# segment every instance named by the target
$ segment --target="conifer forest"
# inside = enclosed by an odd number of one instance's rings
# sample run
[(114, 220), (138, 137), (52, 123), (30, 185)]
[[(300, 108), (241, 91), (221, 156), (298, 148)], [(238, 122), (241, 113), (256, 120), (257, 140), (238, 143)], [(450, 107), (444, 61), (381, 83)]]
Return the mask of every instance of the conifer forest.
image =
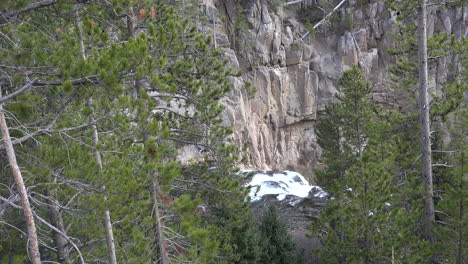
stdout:
[(468, 1), (457, 0), (0, 0), (0, 264), (362, 264), (468, 264), (468, 25)]

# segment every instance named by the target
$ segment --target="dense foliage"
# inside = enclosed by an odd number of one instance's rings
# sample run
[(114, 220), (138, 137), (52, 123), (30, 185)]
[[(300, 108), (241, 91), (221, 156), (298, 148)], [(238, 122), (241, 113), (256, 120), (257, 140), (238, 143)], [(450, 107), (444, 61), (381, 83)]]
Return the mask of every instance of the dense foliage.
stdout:
[[(322, 240), (323, 248), (315, 250), (326, 263), (463, 263), (466, 237), (466, 190), (463, 177), (466, 149), (465, 134), (459, 125), (466, 122), (466, 110), (460, 96), (455, 92), (455, 98), (437, 99), (435, 106), (453, 106), (449, 111), (440, 112), (431, 111), (434, 124), (439, 120), (437, 132), (441, 134), (446, 125), (454, 126), (450, 132), (451, 144), (442, 144), (440, 137), (435, 137), (434, 149), (434, 172), (436, 176), (435, 188), (436, 216), (436, 241), (432, 242), (422, 239), (422, 224), (423, 212), (420, 201), (424, 195), (423, 182), (420, 176), (420, 155), (418, 146), (417, 117), (413, 112), (402, 113), (396, 110), (379, 108), (370, 99), (371, 88), (363, 79), (357, 65), (350, 70), (345, 72), (339, 82), (343, 93), (337, 96), (338, 104), (327, 106), (327, 115), (320, 119), (316, 127), (319, 143), (323, 150), (322, 160), (328, 167), (317, 171), (318, 182), (331, 194), (327, 207), (322, 213), (319, 219), (314, 220), (311, 226), (312, 234)], [(462, 91), (466, 85), (458, 82), (454, 91)]]
[[(171, 7), (162, 3), (122, 1), (103, 2), (43, 1), (43, 5), (32, 5), (27, 1), (1, 3), (6, 11), (1, 27), (2, 39), (2, 91), (9, 128), (36, 219), (42, 261), (94, 263), (106, 261), (128, 263), (153, 263), (166, 258), (172, 262), (191, 263), (242, 263), (243, 249), (237, 245), (246, 231), (245, 220), (251, 217), (245, 192), (235, 171), (236, 149), (226, 140), (231, 128), (222, 127), (220, 98), (232, 88), (227, 78), (233, 73), (225, 65), (220, 53), (199, 30), (193, 21), (184, 18)], [(25, 226), (18, 203), (18, 197), (6, 159), (0, 158), (2, 169), (0, 213), (1, 217), (0, 262), (21, 263), (28, 259)], [(111, 260), (110, 243), (114, 245), (116, 260)], [(113, 239), (109, 240), (109, 231), (113, 232)]]
[[(222, 125), (223, 106), (220, 101), (231, 89), (229, 77), (233, 75), (212, 37), (205, 34), (207, 18), (200, 13), (197, 0), (174, 1), (64, 0), (16, 1), (0, 1), (0, 107), (2, 131), (0, 154), (0, 263), (31, 263), (31, 232), (21, 199), (20, 184), (25, 187), (37, 229), (40, 256), (42, 263), (184, 263), (303, 264), (303, 259), (294, 255), (294, 245), (284, 223), (279, 220), (275, 207), (270, 207), (257, 222), (249, 210), (249, 199), (236, 168), (239, 149), (230, 143), (231, 128)], [(326, 115), (315, 124), (325, 169), (316, 171), (318, 181), (330, 194), (327, 207), (311, 225), (312, 235), (320, 239), (322, 247), (316, 251), (324, 263), (465, 263), (467, 237), (466, 194), (466, 133), (467, 39), (436, 32), (429, 38), (430, 67), (436, 67), (439, 58), (456, 57), (452, 72), (431, 95), (432, 147), (436, 215), (433, 242), (423, 239), (423, 181), (421, 174), (418, 123), (415, 100), (410, 97), (417, 83), (416, 45), (414, 13), (417, 8), (417, 1), (389, 1), (389, 6), (397, 15), (400, 32), (394, 35), (399, 48), (387, 52), (399, 58), (390, 70), (393, 88), (408, 92), (409, 107), (405, 109), (383, 109), (373, 103), (370, 97), (372, 87), (364, 81), (359, 68), (355, 66), (342, 74), (337, 104), (327, 106)], [(341, 1), (318, 1), (318, 5), (301, 11), (301, 19), (310, 27), (324, 17)], [(234, 46), (254, 47), (240, 42), (238, 37), (249, 26), (240, 0), (235, 2), (239, 15), (230, 32)], [(345, 20), (344, 30), (352, 30), (352, 15)], [(280, 8), (283, 1), (269, 0), (271, 7)], [(8, 148), (6, 130), (11, 136), (14, 150)], [(326, 22), (332, 25), (340, 16), (337, 12)], [(5, 153), (12, 150), (17, 160), (17, 165)], [(442, 4), (461, 5), (461, 0)], [(357, 6), (365, 5), (369, 1), (357, 1)], [(18, 170), (23, 183), (18, 183)]]

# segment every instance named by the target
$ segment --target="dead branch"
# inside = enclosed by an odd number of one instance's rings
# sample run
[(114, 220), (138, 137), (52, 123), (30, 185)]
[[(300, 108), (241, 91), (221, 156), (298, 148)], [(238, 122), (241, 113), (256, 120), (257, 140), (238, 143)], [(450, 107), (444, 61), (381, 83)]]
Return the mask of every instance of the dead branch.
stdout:
[(0, 103), (2, 103), (15, 97), (25, 92), (31, 88), (32, 88), (34, 83), (37, 79), (36, 77), (35, 79), (34, 79), (26, 84), (21, 88), (14, 92), (8, 95), (1, 97), (0, 98)]
[[(76, 126), (58, 130), (51, 129), (51, 127), (56, 123), (54, 122), (53, 122), (45, 128), (44, 129), (40, 129), (22, 137), (11, 141), (13, 145), (21, 143), (36, 136), (37, 136), (45, 134), (52, 134), (56, 133), (65, 134), (68, 132), (78, 130), (92, 125), (97, 123), (102, 120), (109, 118), (109, 116), (105, 116), (107, 117), (102, 117), (95, 120), (91, 122)], [(4, 146), (0, 146), (0, 150), (2, 150), (6, 148)]]
[[(316, 24), (313, 27), (314, 30), (322, 24), (327, 21), (329, 17), (338, 9), (343, 5), (346, 0), (342, 0), (336, 7), (321, 20)], [(302, 41), (310, 32), (311, 31), (307, 31), (301, 38), (300, 40)]]
[(2, 22), (6, 22), (10, 19), (14, 18), (21, 14), (25, 13), (38, 9), (46, 7), (53, 5), (58, 1), (55, 0), (42, 0), (44, 1), (35, 2), (21, 9), (15, 11), (5, 12), (0, 13), (0, 17)]

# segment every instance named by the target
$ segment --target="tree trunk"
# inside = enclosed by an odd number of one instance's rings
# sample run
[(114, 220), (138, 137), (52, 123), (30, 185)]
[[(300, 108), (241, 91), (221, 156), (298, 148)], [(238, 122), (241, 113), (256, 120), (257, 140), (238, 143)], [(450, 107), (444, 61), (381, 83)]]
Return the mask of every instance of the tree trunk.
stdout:
[(422, 152), (422, 174), (424, 185), (424, 208), (423, 231), (423, 238), (432, 242), (434, 241), (433, 232), (433, 223), (435, 219), (435, 215), (433, 199), (432, 161), (431, 154), (430, 122), (429, 115), (428, 88), (427, 86), (428, 80), (427, 49), (427, 13), (426, 0), (420, 0), (420, 9), (418, 27), (418, 35), (419, 41), (418, 46), (419, 68), (419, 101), (420, 123), (420, 133)]
[[(56, 231), (52, 230), (54, 241), (57, 248), (57, 262), (62, 263), (60, 264), (67, 263), (72, 263), (69, 254), (68, 243), (66, 239), (63, 235)], [(66, 232), (62, 216), (60, 209), (56, 203), (51, 200), (49, 202), (49, 215), (51, 223), (54, 226), (63, 233), (65, 234)], [(56, 190), (54, 190), (48, 194), (51, 198), (55, 197)], [(53, 182), (56, 182), (55, 178)]]
[[(26, 189), (21, 172), (16, 159), (16, 155), (13, 146), (9, 132), (6, 122), (6, 120), (3, 108), (3, 104), (0, 104), (0, 128), (9, 164), (10, 165), (17, 189), (20, 194), (22, 204), (23, 212), (25, 217), (28, 233), (29, 246), (32, 264), (40, 264), (41, 262), (36, 228), (32, 211), (28, 198), (27, 190)], [(0, 98), (2, 93), (0, 88)]]
[[(163, 231), (164, 223), (162, 219), (161, 205), (160, 205), (158, 196), (160, 192), (159, 184), (157, 178), (157, 174), (153, 175), (152, 190), (154, 208), (155, 226), (155, 241), (158, 246), (158, 249), (160, 257), (157, 263), (160, 264), (169, 264), (168, 244), (164, 236)], [(137, 23), (137, 19), (134, 10), (131, 6), (127, 15), (127, 26), (129, 37), (133, 38), (137, 38), (137, 33), (136, 29)], [(137, 100), (140, 96), (141, 90), (141, 81), (137, 78), (135, 78), (135, 84), (133, 92), (133, 98)], [(142, 135), (144, 144), (147, 141), (149, 136), (147, 132), (143, 130)], [(147, 106), (145, 104), (145, 109)]]
[[(127, 28), (129, 35), (130, 39), (131, 38), (137, 39), (137, 17), (135, 14), (133, 7), (130, 7), (129, 11), (127, 14)], [(133, 99), (139, 99), (141, 91), (141, 87), (142, 87), (140, 79), (136, 78), (135, 77), (135, 82), (134, 89), (132, 92)]]
[[(106, 231), (106, 240), (108, 252), (108, 258), (109, 264), (117, 264), (114, 238), (111, 219), (110, 212), (105, 205), (104, 218), (104, 223)], [(95, 122), (94, 115), (94, 111), (91, 115), (90, 120), (92, 131), (92, 136), (93, 146), (95, 150), (95, 158), (101, 172), (103, 168), (101, 154), (97, 147), (99, 139), (98, 131)], [(83, 40), (82, 28), (82, 24), (78, 10), (76, 12), (77, 24), (79, 36), (79, 41), (81, 54), (84, 60), (88, 59), (87, 58)], [(90, 101), (87, 102), (91, 110), (92, 109)], [(107, 202), (107, 196), (105, 196), (105, 202)], [(102, 187), (105, 189), (105, 186)]]
[(105, 210), (105, 217), (104, 217), (106, 233), (106, 238), (108, 253), (109, 263), (111, 264), (115, 264), (117, 263), (115, 246), (114, 239), (112, 224), (111, 219), (110, 212), (109, 210)]
[(136, 18), (133, 7), (130, 7), (129, 11), (127, 15), (127, 28), (129, 35), (131, 38), (135, 38), (136, 36)]
[[(106, 232), (106, 239), (108, 254), (108, 258), (109, 264), (117, 264), (115, 245), (111, 218), (110, 211), (108, 210), (106, 204), (104, 212), (104, 221)], [(92, 115), (89, 121), (94, 124), (91, 126), (93, 135), (92, 136), (93, 145), (95, 149), (95, 155), (96, 161), (99, 166), (100, 172), (103, 167), (102, 161), (101, 154), (97, 148), (98, 143), (99, 139), (97, 127), (94, 122), (96, 121)], [(105, 202), (107, 202), (107, 196), (105, 196)], [(103, 186), (104, 191), (106, 186)]]
[(164, 224), (162, 218), (160, 210), (160, 206), (158, 196), (160, 192), (159, 185), (157, 179), (157, 175), (153, 175), (153, 196), (154, 210), (155, 220), (156, 242), (158, 245), (160, 255), (160, 259), (159, 264), (169, 264), (169, 258), (167, 250), (168, 246), (163, 234), (163, 228)]
[[(463, 250), (464, 238), (463, 234), (465, 229), (464, 224), (464, 197), (463, 193), (460, 195), (458, 208), (459, 210), (458, 220), (458, 224), (457, 255), (457, 264), (463, 264), (463, 255), (464, 257)], [(465, 192), (464, 191), (463, 186), (464, 188), (464, 165), (465, 159), (464, 152), (461, 153), (461, 159), (460, 157), (461, 163), (459, 189), (461, 192)]]

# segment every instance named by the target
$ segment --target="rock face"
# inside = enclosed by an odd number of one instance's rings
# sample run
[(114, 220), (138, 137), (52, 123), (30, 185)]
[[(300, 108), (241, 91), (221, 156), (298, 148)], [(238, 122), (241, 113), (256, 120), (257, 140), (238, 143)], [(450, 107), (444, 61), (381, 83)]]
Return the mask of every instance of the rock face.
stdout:
[[(343, 71), (358, 63), (375, 89), (372, 98), (380, 104), (388, 106), (398, 106), (401, 110), (409, 107), (408, 96), (400, 93), (385, 85), (387, 76), (387, 68), (396, 60), (385, 51), (395, 45), (390, 33), (395, 30), (395, 18), (387, 8), (383, 0), (370, 0), (368, 4), (358, 6), (357, 1), (347, 1), (337, 12), (341, 20), (337, 22), (340, 26), (334, 30), (322, 29), (312, 36), (298, 20), (298, 12), (302, 5), (313, 5), (316, 1), (306, 0), (299, 4), (284, 6), (270, 4), (281, 1), (258, 0), (201, 0), (201, 5), (205, 11), (209, 21), (213, 26), (207, 27), (208, 33), (213, 35), (217, 46), (223, 48), (229, 64), (233, 69), (241, 71), (241, 77), (232, 77), (233, 91), (224, 100), (226, 107), (224, 118), (225, 124), (234, 127), (234, 140), (240, 145), (248, 143), (248, 161), (243, 165), (247, 168), (282, 171), (287, 169), (297, 171), (313, 181), (313, 168), (319, 166), (320, 149), (316, 141), (314, 126), (318, 116), (323, 113), (326, 105), (335, 101), (335, 93), (339, 93), (338, 81)], [(468, 29), (465, 25), (468, 18), (468, 7), (460, 7), (441, 11), (434, 7), (430, 7), (428, 22), (430, 35), (436, 32), (454, 33), (458, 37), (467, 35)], [(438, 92), (443, 78), (448, 75), (451, 62), (443, 59), (430, 71), (432, 90)], [(353, 17), (352, 26), (346, 26), (346, 19), (349, 15)], [(245, 83), (251, 83), (253, 90), (249, 92)]]

